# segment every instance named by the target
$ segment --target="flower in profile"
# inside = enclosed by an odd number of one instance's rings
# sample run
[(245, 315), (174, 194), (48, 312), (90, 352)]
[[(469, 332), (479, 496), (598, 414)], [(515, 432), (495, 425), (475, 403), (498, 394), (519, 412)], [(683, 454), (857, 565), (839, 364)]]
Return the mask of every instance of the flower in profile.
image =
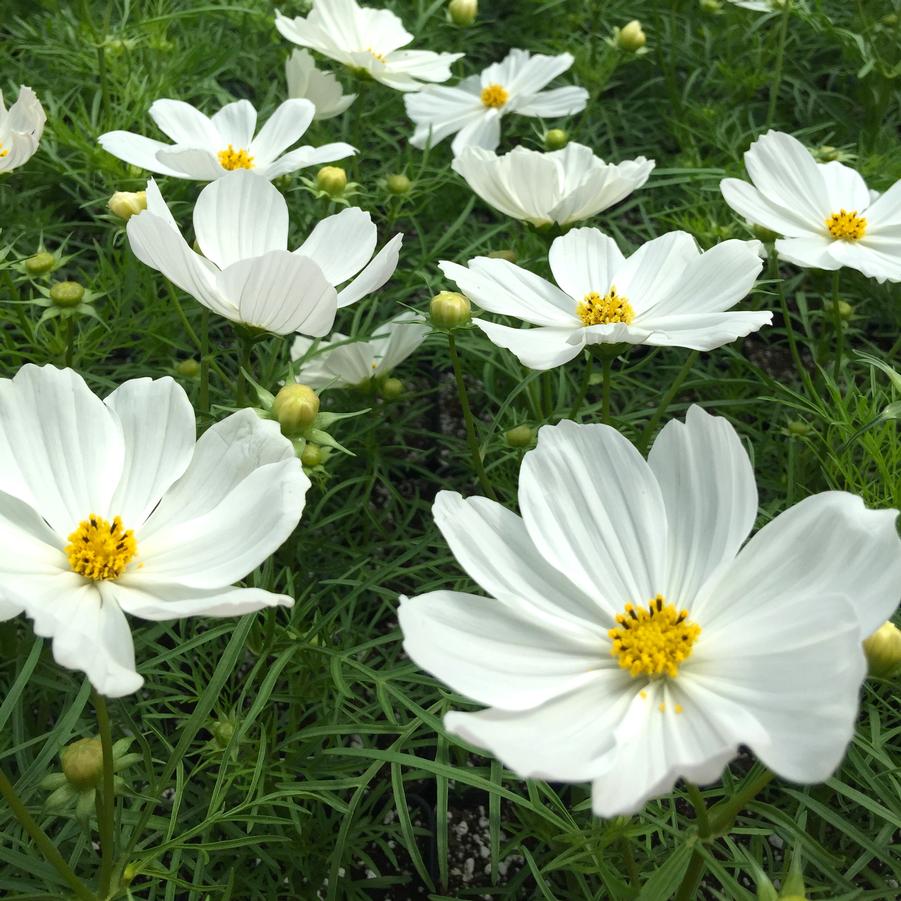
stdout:
[(655, 165), (654, 161), (641, 157), (615, 164), (605, 162), (584, 145), (571, 142), (562, 150), (544, 152), (517, 147), (502, 156), (480, 148), (465, 148), (453, 161), (452, 168), (465, 179), (471, 189), (484, 201), (505, 215), (539, 227), (554, 224), (563, 226), (589, 218), (621, 201), (633, 191), (645, 184)]
[(836, 160), (820, 164), (794, 136), (771, 130), (756, 140), (743, 157), (752, 185), (734, 177), (721, 181), (722, 194), (729, 206), (752, 223), (783, 236), (774, 243), (780, 259), (798, 266), (831, 270), (850, 267), (877, 281), (901, 281), (901, 180), (880, 195), (870, 191), (863, 179), (856, 171)]
[(34, 91), (29, 87), (23, 85), (15, 102), (7, 110), (0, 90), (0, 173), (9, 172), (19, 167), (29, 160), (37, 150), (46, 120), (46, 114)]
[(615, 428), (567, 422), (541, 428), (536, 449), (525, 454), (517, 496), (521, 517), (486, 498), (439, 492), (433, 509), (436, 522), (458, 563), (489, 597), (441, 589), (401, 601), (399, 616), (406, 652), (421, 667), (486, 709), (474, 713), (450, 712), (444, 720), (447, 731), (495, 755), (520, 776), (572, 782), (591, 781), (593, 810), (602, 817), (638, 812), (647, 800), (667, 794), (680, 777), (703, 784), (715, 781), (744, 744), (779, 776), (799, 783), (823, 782), (837, 768), (852, 736), (866, 667), (861, 641), (894, 611), (901, 588), (901, 549), (893, 510), (868, 510), (854, 494), (831, 491), (809, 497), (775, 518), (746, 542), (757, 515), (758, 498), (751, 462), (731, 424), (694, 406), (684, 422), (670, 421), (658, 435), (647, 461)]
[(788, 4), (791, 0), (726, 0), (732, 5), (759, 12), (767, 12), (782, 11)]
[(455, 155), (470, 146), (494, 150), (499, 144), (501, 135), (500, 120), (509, 113), (539, 118), (554, 118), (576, 113), (584, 109), (588, 100), (588, 91), (581, 87), (567, 86), (548, 91), (543, 90), (548, 83), (571, 67), (574, 60), (570, 53), (553, 56), (531, 54), (526, 50), (512, 49), (504, 60), (488, 67), (480, 74), (465, 79), (455, 86), (431, 86), (404, 98), (407, 113), (416, 126), (410, 144), (419, 148), (435, 145), (454, 133), (452, 148)]
[(573, 360), (587, 345), (626, 343), (711, 350), (771, 323), (770, 311), (728, 311), (751, 290), (762, 267), (758, 242), (725, 241), (702, 253), (691, 235), (676, 230), (646, 243), (626, 259), (613, 240), (596, 229), (580, 227), (555, 240), (550, 247), (549, 264), (557, 285), (505, 260), (477, 256), (465, 266), (449, 262), (439, 263), (442, 272), (483, 309), (531, 323), (535, 328), (514, 328), (477, 318), (472, 321), (497, 345), (509, 349), (528, 367), (543, 371)]
[(444, 82), (451, 76), (450, 65), (465, 54), (407, 50), (400, 49), (413, 41), (413, 35), (406, 31), (400, 18), (389, 10), (360, 7), (355, 0), (313, 0), (313, 9), (306, 18), (299, 16), (292, 19), (276, 11), (276, 29), (288, 40), (302, 47), (307, 47), (355, 71), (360, 72), (389, 87), (402, 91), (417, 91), (427, 82)]
[(373, 258), (378, 232), (368, 213), (352, 207), (319, 222), (304, 243), (292, 252), (288, 252), (288, 210), (282, 194), (264, 178), (251, 172), (233, 172), (203, 188), (194, 209), (193, 222), (200, 253), (195, 252), (183, 238), (154, 181), (147, 186), (147, 210), (131, 218), (127, 224), (128, 237), (135, 255), (211, 310), (231, 321), (277, 334), (300, 332), (317, 337), (328, 334), (337, 309), (355, 302), (383, 285), (396, 268), (402, 235), (396, 235)]
[(300, 520), (309, 483), (276, 423), (262, 421), (253, 410), (241, 410), (216, 424), (196, 441), (194, 413), (183, 389), (172, 378), (128, 380), (101, 401), (75, 371), (27, 364), (11, 379), (0, 380), (0, 519), (4, 549), (0, 556), (0, 596), (4, 615), (23, 608), (38, 635), (52, 639), (53, 656), (60, 665), (85, 672), (96, 690), (113, 698), (135, 692), (144, 682), (136, 670), (132, 637), (125, 614), (148, 620), (167, 620), (197, 615), (233, 616), (276, 605), (292, 605), (291, 597), (233, 585), (259, 565), (287, 539)]
[(126, 131), (112, 131), (100, 136), (99, 143), (108, 152), (126, 162), (152, 172), (190, 180), (213, 181), (234, 170), (250, 170), (269, 179), (307, 167), (345, 158), (356, 153), (354, 148), (343, 142), (327, 144), (320, 147), (304, 146), (288, 151), (306, 131), (314, 117), (315, 107), (308, 99), (291, 99), (284, 101), (256, 134), (257, 112), (248, 100), (231, 102), (209, 118), (187, 102), (161, 98), (150, 106), (149, 115), (162, 132), (176, 143), (170, 144)]
[(335, 117), (346, 111), (356, 98), (356, 94), (345, 95), (341, 85), (333, 74), (317, 68), (311, 53), (306, 50), (295, 49), (286, 62), (285, 70), (289, 97), (296, 99), (307, 99), (315, 105), (314, 120), (323, 120)]
[(356, 386), (385, 377), (407, 358), (420, 346), (430, 330), (427, 324), (412, 311), (405, 311), (377, 328), (368, 341), (355, 341), (337, 332), (326, 341), (315, 342), (303, 337), (296, 338), (291, 351), (292, 359), (302, 361), (296, 380), (315, 388)]

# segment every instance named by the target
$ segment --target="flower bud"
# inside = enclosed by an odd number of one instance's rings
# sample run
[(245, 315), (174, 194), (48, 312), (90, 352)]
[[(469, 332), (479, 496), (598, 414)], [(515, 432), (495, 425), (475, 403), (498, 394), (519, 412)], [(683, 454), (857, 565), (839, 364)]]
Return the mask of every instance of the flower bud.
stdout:
[(837, 310), (840, 319), (845, 320), (849, 320), (854, 315), (854, 307), (845, 300), (839, 299), (836, 301), (830, 301), (827, 305), (830, 313), (834, 313)]
[(318, 189), (332, 196), (338, 196), (344, 191), (347, 185), (347, 176), (346, 172), (343, 168), (335, 166), (325, 166), (319, 170), (316, 176), (316, 185)]
[(388, 378), (383, 381), (380, 387), (380, 392), (383, 398), (390, 400), (397, 399), (404, 393), (405, 387), (403, 382), (396, 378)]
[(766, 244), (772, 244), (779, 236), (777, 233), (761, 225), (754, 224), (752, 227), (752, 231), (755, 237), (756, 238)]
[(284, 386), (277, 394), (272, 405), (272, 412), (278, 421), (283, 434), (289, 437), (295, 436), (311, 426), (319, 412), (320, 404), (319, 397), (311, 387), (302, 384), (292, 383)]
[(84, 287), (78, 283), (73, 281), (56, 282), (51, 288), (49, 294), (51, 300), (55, 306), (62, 308), (71, 308), (76, 306), (81, 303), (85, 293)]
[(386, 185), (387, 189), (390, 194), (400, 196), (408, 194), (412, 187), (412, 182), (405, 174), (391, 174), (386, 180)]
[(235, 731), (235, 724), (230, 720), (226, 718), (220, 718), (214, 722), (210, 727), (210, 732), (217, 747), (224, 750), (227, 747), (233, 736)]
[(454, 24), (463, 27), (472, 25), (478, 13), (478, 4), (477, 0), (450, 0), (448, 7), (448, 12)]
[(887, 621), (874, 633), (864, 640), (863, 647), (867, 659), (870, 676), (887, 677), (895, 673), (901, 665), (901, 630), (891, 622)]
[(308, 442), (305, 446), (300, 457), (302, 465), (309, 468), (313, 468), (323, 463), (326, 457), (325, 449), (315, 444)]
[(699, 7), (701, 12), (709, 14), (716, 14), (722, 11), (722, 3), (718, 0), (699, 0)]
[(126, 221), (134, 215), (142, 211), (147, 209), (147, 200), (145, 191), (137, 192), (115, 192), (110, 198), (107, 205), (108, 209), (115, 215), (121, 219)]
[(641, 24), (638, 20), (632, 20), (619, 31), (616, 37), (617, 45), (625, 51), (634, 53), (646, 45), (646, 36), (642, 29)]
[(181, 361), (177, 364), (176, 369), (177, 374), (183, 377), (193, 379), (199, 377), (201, 370), (201, 366), (199, 362), (192, 358), (188, 358)]
[(60, 756), (63, 774), (70, 785), (80, 791), (84, 791), (96, 788), (100, 783), (103, 773), (103, 759), (102, 744), (100, 738), (84, 738), (67, 745), (62, 751)]
[(56, 257), (52, 254), (46, 251), (41, 251), (24, 261), (24, 265), (28, 274), (33, 275), (38, 275), (45, 274), (53, 270), (56, 264)]
[(451, 330), (465, 325), (469, 322), (471, 311), (471, 305), (469, 299), (460, 293), (447, 291), (442, 291), (433, 297), (430, 303), (430, 314), (432, 325), (437, 328)]
[(516, 252), (512, 249), (502, 249), (491, 251), (486, 255), (490, 258), (506, 260), (511, 263), (516, 263), (518, 258)]
[(793, 420), (788, 423), (787, 428), (790, 435), (801, 437), (806, 436), (812, 432), (812, 427), (807, 423), (801, 420)]
[(569, 140), (568, 132), (563, 129), (556, 128), (550, 130), (545, 134), (544, 143), (547, 150), (551, 151), (561, 149), (566, 146)]
[(534, 436), (534, 430), (527, 425), (523, 424), (508, 430), (505, 434), (506, 443), (511, 447), (515, 447), (519, 448), (528, 446), (532, 443)]

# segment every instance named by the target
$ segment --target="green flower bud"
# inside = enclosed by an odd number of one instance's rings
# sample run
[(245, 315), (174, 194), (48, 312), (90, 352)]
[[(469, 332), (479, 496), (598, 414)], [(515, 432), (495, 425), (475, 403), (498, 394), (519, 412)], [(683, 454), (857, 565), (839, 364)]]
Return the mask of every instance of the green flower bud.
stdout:
[(283, 434), (289, 437), (296, 436), (312, 425), (320, 410), (320, 401), (318, 396), (312, 388), (304, 384), (290, 383), (280, 389), (272, 404), (272, 413), (278, 421)]
[(699, 7), (701, 12), (709, 14), (716, 14), (722, 11), (722, 3), (718, 0), (699, 0)]
[(763, 226), (756, 224), (752, 226), (752, 231), (755, 237), (756, 238), (764, 243), (771, 244), (780, 236), (775, 232)]
[(544, 143), (547, 150), (551, 151), (561, 149), (566, 146), (569, 140), (568, 132), (562, 129), (557, 128), (549, 130), (545, 135)]
[(502, 259), (515, 264), (518, 258), (516, 252), (512, 249), (501, 249), (499, 250), (490, 251), (487, 255), (489, 258)]
[(825, 306), (831, 315), (837, 310), (840, 319), (847, 320), (853, 316), (854, 312), (854, 307), (846, 301), (840, 299), (836, 301), (828, 301)]
[(404, 393), (405, 387), (403, 382), (396, 378), (387, 378), (382, 383), (380, 387), (380, 392), (383, 398), (391, 400), (399, 398)]
[(214, 722), (210, 727), (210, 731), (217, 746), (221, 749), (225, 749), (233, 737), (235, 730), (235, 725), (232, 721), (222, 718)]
[(53, 270), (56, 264), (56, 257), (52, 254), (46, 251), (41, 251), (24, 261), (24, 266), (29, 275), (38, 275), (45, 274)]
[(115, 192), (110, 198), (107, 205), (108, 209), (116, 216), (125, 221), (140, 212), (147, 209), (147, 200), (145, 191), (137, 192)]
[(80, 304), (83, 299), (85, 292), (84, 287), (78, 283), (73, 281), (56, 282), (51, 288), (49, 294), (51, 300), (55, 306), (62, 308), (71, 308)]
[(199, 362), (192, 358), (188, 358), (181, 361), (177, 364), (176, 369), (177, 374), (183, 377), (193, 379), (199, 377), (201, 370), (201, 366)]
[(469, 299), (459, 292), (442, 291), (433, 297), (430, 303), (430, 312), (431, 322), (434, 327), (448, 330), (457, 328), (468, 324), (471, 312), (471, 305)]
[(888, 677), (895, 673), (901, 666), (901, 631), (892, 622), (888, 621), (862, 643), (867, 660), (870, 675), (880, 677)]
[(478, 4), (477, 0), (450, 0), (448, 7), (448, 12), (453, 23), (458, 26), (465, 27), (472, 25), (476, 18), (478, 11)]
[(511, 447), (515, 447), (519, 448), (529, 446), (532, 442), (534, 438), (534, 430), (526, 424), (522, 424), (505, 432), (505, 437), (507, 444)]
[(616, 36), (616, 40), (619, 47), (625, 51), (634, 53), (646, 45), (646, 36), (642, 29), (641, 24), (638, 20), (632, 20), (620, 30)]
[(400, 173), (390, 175), (386, 180), (386, 185), (387, 189), (390, 194), (400, 196), (408, 194), (412, 187), (412, 182), (406, 175)]
[(345, 189), (347, 185), (347, 176), (346, 172), (343, 168), (335, 166), (325, 166), (319, 170), (316, 176), (316, 185), (319, 190), (323, 191), (331, 196), (339, 196)]
[(60, 756), (63, 772), (69, 784), (79, 791), (84, 791), (95, 788), (100, 784), (103, 773), (103, 759), (102, 744), (100, 738), (86, 738), (75, 741), (64, 748)]
[(802, 437), (806, 436), (812, 432), (812, 427), (806, 422), (799, 420), (793, 420), (788, 423), (787, 429), (790, 434), (795, 436)]
[(326, 457), (324, 449), (318, 445), (308, 442), (305, 446), (300, 457), (302, 465), (309, 468), (313, 468), (323, 463)]

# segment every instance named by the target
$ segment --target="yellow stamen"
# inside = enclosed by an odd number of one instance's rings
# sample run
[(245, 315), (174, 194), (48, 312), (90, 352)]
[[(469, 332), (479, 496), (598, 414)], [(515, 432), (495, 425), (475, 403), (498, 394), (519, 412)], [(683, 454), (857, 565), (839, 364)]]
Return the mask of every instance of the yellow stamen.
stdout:
[(629, 671), (632, 677), (643, 675), (654, 677), (665, 676), (675, 678), (678, 674), (678, 665), (691, 655), (692, 646), (701, 632), (701, 627), (687, 620), (688, 610), (678, 611), (674, 605), (665, 603), (663, 595), (657, 595), (648, 605), (647, 609), (626, 603), (623, 613), (616, 616), (618, 626), (609, 630), (608, 635), (612, 641), (611, 655), (618, 658), (619, 666)]
[(374, 50), (370, 47), (371, 48), (367, 48), (368, 51), (374, 59), (382, 63), (385, 63), (385, 56), (382, 54)]
[(858, 215), (856, 211), (846, 211), (843, 207), (839, 212), (831, 214), (825, 221), (826, 227), (830, 235), (836, 239), (851, 241), (858, 241), (865, 235), (867, 226), (867, 219)]
[(504, 106), (507, 102), (509, 98), (509, 93), (505, 88), (498, 84), (494, 83), (483, 88), (480, 95), (481, 101), (486, 108), (499, 108)]
[(627, 298), (617, 294), (615, 287), (611, 286), (607, 294), (602, 297), (597, 292), (589, 292), (578, 305), (577, 312), (585, 326), (615, 323), (631, 323), (634, 318), (634, 311)]
[(254, 168), (254, 157), (249, 155), (248, 150), (242, 149), (235, 150), (230, 143), (227, 148), (218, 152), (218, 160), (221, 166), (226, 170), (249, 169)]
[(132, 530), (125, 530), (120, 517), (116, 516), (111, 523), (99, 516), (92, 514), (85, 520), (68, 536), (69, 543), (65, 549), (72, 570), (88, 579), (95, 581), (119, 578), (138, 550)]
[(9, 154), (9, 150), (1, 143), (0, 144), (0, 158), (4, 158), (5, 157)]

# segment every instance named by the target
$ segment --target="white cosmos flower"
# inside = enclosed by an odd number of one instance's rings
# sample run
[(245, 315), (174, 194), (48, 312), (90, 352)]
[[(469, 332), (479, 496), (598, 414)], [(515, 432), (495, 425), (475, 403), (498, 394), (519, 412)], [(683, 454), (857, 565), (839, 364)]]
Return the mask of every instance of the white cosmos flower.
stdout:
[(589, 218), (621, 201), (633, 191), (645, 184), (655, 165), (654, 161), (641, 157), (615, 164), (605, 162), (583, 145), (571, 141), (563, 150), (544, 152), (518, 147), (501, 156), (480, 148), (464, 148), (451, 165), (481, 199), (507, 216), (539, 226), (554, 224), (565, 225)]
[(254, 137), (258, 113), (248, 100), (240, 100), (228, 104), (210, 118), (182, 100), (159, 99), (150, 106), (149, 114), (160, 130), (176, 143), (170, 144), (125, 131), (112, 131), (100, 136), (99, 143), (105, 150), (118, 158), (152, 172), (185, 179), (212, 181), (233, 170), (249, 169), (269, 179), (307, 167), (342, 159), (357, 152), (351, 145), (341, 142), (315, 147), (305, 146), (286, 152), (306, 131), (314, 117), (315, 108), (308, 99), (288, 99), (280, 105)]
[(356, 98), (356, 94), (345, 95), (341, 85), (333, 74), (317, 69), (310, 51), (295, 49), (287, 61), (285, 68), (289, 97), (296, 99), (307, 99), (315, 105), (314, 120), (323, 120), (335, 117), (346, 111)]
[(32, 157), (37, 150), (46, 120), (46, 114), (33, 90), (29, 87), (22, 85), (15, 103), (7, 110), (0, 90), (0, 173), (11, 171), (19, 167)]
[(502, 62), (493, 64), (478, 74), (465, 79), (455, 86), (430, 86), (417, 93), (405, 97), (406, 112), (416, 125), (411, 144), (419, 148), (436, 145), (450, 135), (456, 134), (451, 148), (456, 156), (467, 145), (493, 150), (498, 146), (501, 137), (500, 124), (502, 117), (510, 113), (542, 118), (566, 116), (584, 110), (588, 100), (588, 90), (574, 86), (561, 87), (551, 91), (542, 90), (548, 83), (571, 67), (574, 60), (570, 53), (548, 56), (513, 48)]
[(514, 328), (477, 318), (472, 321), (497, 345), (509, 349), (528, 367), (541, 370), (553, 368), (574, 358), (588, 345), (619, 342), (711, 350), (771, 323), (772, 312), (727, 312), (750, 291), (762, 267), (758, 242), (726, 240), (703, 254), (690, 234), (676, 230), (648, 242), (626, 259), (613, 240), (596, 229), (580, 227), (553, 241), (548, 260), (557, 285), (505, 260), (477, 256), (465, 266), (441, 261), (442, 272), (479, 306), (493, 313), (511, 316), (536, 326), (529, 329)]
[(850, 267), (878, 281), (901, 281), (901, 180), (881, 195), (869, 191), (862, 177), (854, 170), (837, 161), (818, 163), (798, 140), (785, 133), (770, 131), (754, 142), (743, 158), (753, 185), (732, 177), (721, 181), (722, 194), (730, 207), (750, 221), (785, 236), (774, 243), (780, 258), (795, 265), (830, 270)]
[[(132, 250), (141, 261), (158, 271), (206, 307), (232, 321), (278, 334), (298, 332), (318, 337), (329, 333), (337, 309), (353, 303), (382, 286), (396, 269), (402, 234), (395, 235), (374, 257), (378, 231), (369, 214), (353, 206), (319, 222), (304, 243), (292, 252), (288, 252), (288, 209), (282, 194), (265, 179), (248, 171), (230, 173), (203, 188), (193, 212), (194, 232), (202, 254), (196, 253), (183, 238), (153, 179), (147, 185), (147, 210), (128, 219), (127, 231)], [(350, 279), (342, 290), (335, 290)]]
[(490, 598), (443, 589), (401, 601), (399, 617), (406, 651), (417, 664), (488, 710), (446, 715), (446, 730), (494, 754), (520, 776), (567, 781), (591, 780), (594, 812), (603, 817), (637, 812), (648, 799), (669, 793), (678, 778), (712, 783), (744, 743), (778, 775), (798, 783), (823, 782), (835, 770), (853, 733), (865, 663), (861, 642), (895, 610), (901, 590), (901, 549), (893, 510), (868, 511), (858, 497), (839, 491), (811, 496), (780, 515), (745, 543), (757, 515), (757, 491), (749, 458), (730, 423), (692, 406), (685, 424), (673, 420), (660, 432), (647, 461), (613, 427), (566, 422), (540, 429), (537, 448), (524, 456), (517, 495), (522, 517), (487, 499), (441, 491), (434, 505), (435, 520), (458, 562)]
[(326, 341), (315, 342), (305, 337), (295, 338), (291, 353), (292, 360), (303, 360), (315, 346), (314, 355), (303, 362), (297, 376), (297, 381), (314, 388), (356, 386), (375, 378), (384, 377), (411, 355), (421, 344), (431, 329), (412, 311), (406, 311), (377, 328), (368, 341), (355, 341), (341, 333), (335, 333)]
[(298, 16), (292, 19), (276, 11), (276, 28), (288, 41), (309, 48), (354, 70), (364, 72), (383, 85), (402, 91), (417, 91), (427, 82), (445, 82), (450, 76), (450, 65), (465, 54), (406, 50), (398, 49), (413, 41), (413, 35), (406, 31), (400, 18), (389, 10), (360, 7), (355, 0), (313, 0), (313, 9), (306, 18)]
[[(733, 5), (754, 11), (765, 12), (782, 11), (789, 0), (726, 0)], [(795, 0), (795, 4), (798, 5), (798, 0)]]
[(251, 409), (232, 414), (196, 440), (194, 413), (183, 389), (170, 378), (129, 380), (101, 401), (76, 372), (28, 364), (11, 379), (0, 379), (0, 563), (0, 612), (8, 616), (23, 608), (40, 636), (51, 638), (54, 657), (63, 666), (84, 671), (98, 691), (113, 698), (136, 691), (144, 681), (135, 669), (134, 648), (125, 613), (147, 620), (167, 620), (197, 615), (233, 616), (275, 605), (292, 605), (291, 597), (232, 585), (258, 566), (286, 540), (300, 521), (309, 481), (276, 423), (261, 420)]

